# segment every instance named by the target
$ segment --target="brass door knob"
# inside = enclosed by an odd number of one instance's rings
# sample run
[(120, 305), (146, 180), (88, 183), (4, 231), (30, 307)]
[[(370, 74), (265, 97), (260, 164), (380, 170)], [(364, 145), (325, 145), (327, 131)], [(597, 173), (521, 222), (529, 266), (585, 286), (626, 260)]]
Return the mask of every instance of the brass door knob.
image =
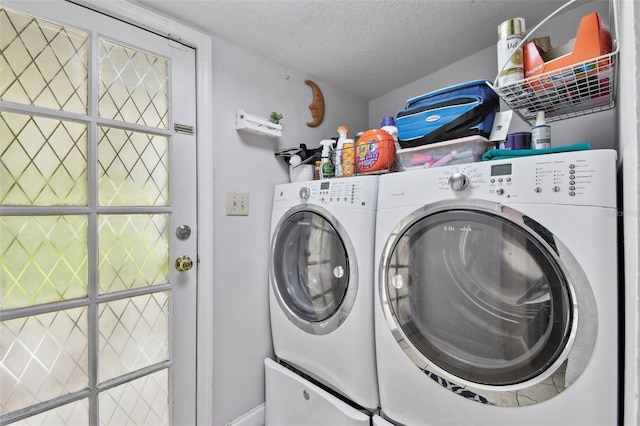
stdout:
[(189, 256), (181, 256), (177, 258), (175, 262), (175, 266), (176, 270), (181, 272), (190, 270), (193, 266), (193, 262)]

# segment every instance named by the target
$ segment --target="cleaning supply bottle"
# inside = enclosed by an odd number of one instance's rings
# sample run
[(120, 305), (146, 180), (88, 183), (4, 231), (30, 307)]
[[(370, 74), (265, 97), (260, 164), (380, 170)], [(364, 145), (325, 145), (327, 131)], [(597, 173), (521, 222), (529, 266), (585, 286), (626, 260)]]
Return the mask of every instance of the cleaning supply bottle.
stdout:
[(342, 125), (337, 128), (339, 135), (335, 152), (335, 162), (334, 160), (335, 168), (335, 176), (339, 177), (343, 176), (343, 171), (342, 160), (344, 145), (345, 142), (349, 136), (350, 129), (346, 126)]
[(393, 137), (395, 146), (396, 146), (396, 150), (402, 149), (401, 148), (398, 142), (398, 131), (394, 117), (388, 116), (382, 119), (381, 124), (381, 129), (387, 132)]
[(319, 143), (322, 145), (321, 162), (320, 179), (327, 179), (335, 176), (335, 171), (334, 166), (331, 160), (331, 149), (334, 142), (332, 138), (327, 140), (323, 140)]
[(353, 176), (355, 173), (355, 144), (353, 139), (346, 139), (343, 145), (342, 158), (342, 168), (343, 176)]
[(393, 138), (389, 133), (381, 129), (371, 129), (363, 133), (356, 143), (356, 166), (358, 171), (363, 173), (378, 172), (378, 173), (390, 170), (394, 163), (396, 150)]
[(538, 111), (535, 125), (531, 128), (531, 145), (532, 149), (545, 149), (551, 147), (551, 135), (550, 126), (546, 124), (545, 115), (544, 111)]
[(498, 69), (498, 86), (505, 86), (523, 79), (524, 75), (523, 49), (521, 43), (526, 34), (525, 21), (523, 18), (514, 18), (503, 22), (498, 27), (498, 40), (497, 47)]

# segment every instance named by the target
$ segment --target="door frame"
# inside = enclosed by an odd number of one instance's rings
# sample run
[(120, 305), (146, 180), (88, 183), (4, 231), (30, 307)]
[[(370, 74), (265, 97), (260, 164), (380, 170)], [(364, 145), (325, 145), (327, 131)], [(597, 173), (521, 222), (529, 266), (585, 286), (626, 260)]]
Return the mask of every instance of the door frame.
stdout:
[(213, 158), (213, 144), (203, 142), (208, 141), (213, 133), (213, 126), (210, 119), (213, 115), (212, 72), (212, 37), (206, 34), (192, 29), (183, 24), (127, 1), (81, 0), (66, 0), (71, 2), (106, 14), (170, 38), (179, 39), (181, 43), (188, 45), (196, 49), (196, 78), (197, 96), (196, 100), (197, 170), (198, 260), (197, 275), (197, 336), (205, 336), (201, 339), (197, 337), (196, 360), (197, 379), (196, 388), (197, 395), (196, 406), (196, 414), (197, 424), (212, 424), (213, 418), (213, 313), (211, 308), (213, 299), (213, 273), (212, 262), (199, 262), (199, 259), (210, 259), (213, 254), (213, 229), (211, 220), (199, 220), (209, 216), (213, 210), (213, 193), (209, 190), (213, 185), (213, 171), (210, 165)]

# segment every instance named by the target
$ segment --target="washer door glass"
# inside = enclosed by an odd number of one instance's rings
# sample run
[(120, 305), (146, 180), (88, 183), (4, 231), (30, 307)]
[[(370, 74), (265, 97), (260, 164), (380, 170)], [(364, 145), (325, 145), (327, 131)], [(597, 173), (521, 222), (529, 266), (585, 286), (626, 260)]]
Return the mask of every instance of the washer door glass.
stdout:
[(489, 385), (507, 385), (526, 381), (545, 371), (561, 354), (569, 338), (572, 315), (570, 291), (560, 268), (538, 240), (524, 229), (501, 217), (485, 212), (469, 210), (448, 210), (434, 213), (415, 222), (398, 237), (388, 259), (385, 289), (393, 317), (408, 339), (424, 357), (446, 372), (470, 382)]
[(319, 214), (309, 211), (301, 211), (291, 215), (281, 224), (273, 250), (273, 271), (277, 290), (282, 301), (298, 318), (310, 322), (323, 322), (336, 313), (342, 304), (348, 289), (350, 273), (349, 268), (349, 258), (344, 244), (337, 231), (326, 218)]

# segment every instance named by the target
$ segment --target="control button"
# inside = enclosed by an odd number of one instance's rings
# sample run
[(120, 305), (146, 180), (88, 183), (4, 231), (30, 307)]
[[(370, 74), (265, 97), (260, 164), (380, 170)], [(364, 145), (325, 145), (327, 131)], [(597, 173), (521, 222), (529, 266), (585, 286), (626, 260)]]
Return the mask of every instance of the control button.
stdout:
[(570, 181), (569, 182), (570, 185), (575, 185), (575, 181), (572, 180)]
[(496, 194), (498, 195), (502, 195), (504, 193), (504, 189), (503, 188), (500, 188), (496, 189)]
[(503, 178), (499, 178), (498, 181), (499, 182), (503, 182)]
[(493, 177), (490, 181), (491, 183), (495, 183), (495, 179)]
[(506, 180), (507, 182), (511, 182), (511, 178), (509, 177), (507, 177)]
[(570, 196), (574, 196), (577, 194), (573, 191), (570, 191), (569, 194)]
[(319, 200), (324, 203), (325, 202), (325, 198), (323, 197)]
[(573, 175), (577, 172), (574, 170), (570, 170), (569, 173), (571, 175)]
[(570, 164), (569, 167), (570, 169), (574, 169), (575, 168), (575, 164)]
[(310, 189), (307, 187), (301, 187), (299, 191), (299, 195), (301, 199), (309, 199), (310, 195)]
[(542, 192), (542, 188), (540, 187), (535, 187), (534, 190), (534, 192), (538, 193)]
[(572, 191), (575, 190), (575, 186), (570, 186), (569, 189), (570, 190)]
[(554, 186), (552, 190), (554, 191), (552, 192), (558, 192), (560, 191), (560, 187), (558, 186)]

